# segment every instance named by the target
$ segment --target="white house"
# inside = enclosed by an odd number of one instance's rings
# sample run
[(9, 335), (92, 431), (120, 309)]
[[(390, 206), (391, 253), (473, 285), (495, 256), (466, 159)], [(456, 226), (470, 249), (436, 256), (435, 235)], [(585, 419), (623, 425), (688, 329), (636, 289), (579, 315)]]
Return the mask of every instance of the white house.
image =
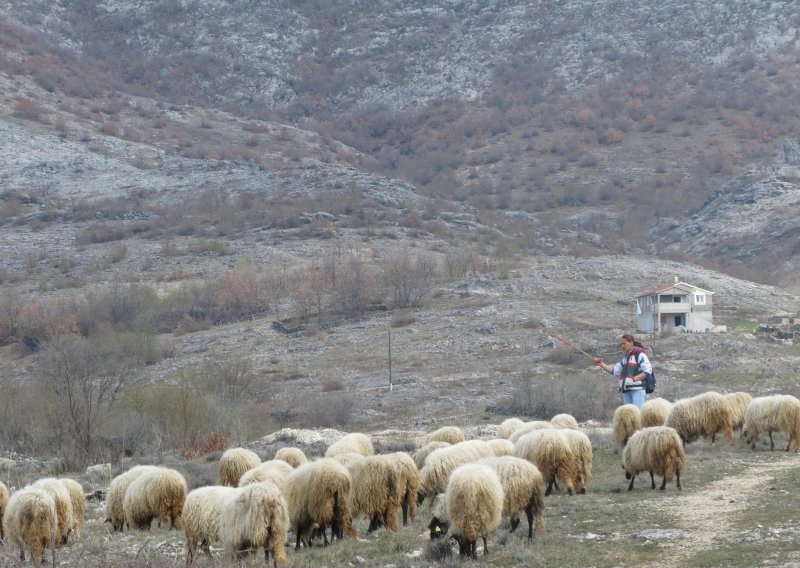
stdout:
[(712, 322), (713, 292), (680, 281), (675, 277), (674, 282), (662, 285), (654, 289), (643, 292), (636, 297), (637, 326), (639, 331), (646, 332), (659, 332), (678, 329), (683, 331), (702, 332), (711, 331), (714, 326)]

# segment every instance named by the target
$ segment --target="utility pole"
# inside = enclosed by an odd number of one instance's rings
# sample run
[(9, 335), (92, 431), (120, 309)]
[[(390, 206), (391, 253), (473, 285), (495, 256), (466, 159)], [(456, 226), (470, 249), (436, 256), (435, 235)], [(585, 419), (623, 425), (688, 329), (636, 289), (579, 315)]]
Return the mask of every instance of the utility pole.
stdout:
[(389, 382), (389, 390), (391, 393), (393, 388), (392, 375), (391, 349), (391, 326), (388, 330), (388, 360)]

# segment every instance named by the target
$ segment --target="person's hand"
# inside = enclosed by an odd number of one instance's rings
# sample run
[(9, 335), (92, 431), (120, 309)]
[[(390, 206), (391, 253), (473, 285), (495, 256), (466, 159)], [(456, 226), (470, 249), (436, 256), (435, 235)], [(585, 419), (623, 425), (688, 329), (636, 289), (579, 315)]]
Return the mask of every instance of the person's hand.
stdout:
[(602, 358), (595, 356), (597, 357), (593, 357), (593, 359), (594, 365), (599, 367), (602, 366), (603, 362)]

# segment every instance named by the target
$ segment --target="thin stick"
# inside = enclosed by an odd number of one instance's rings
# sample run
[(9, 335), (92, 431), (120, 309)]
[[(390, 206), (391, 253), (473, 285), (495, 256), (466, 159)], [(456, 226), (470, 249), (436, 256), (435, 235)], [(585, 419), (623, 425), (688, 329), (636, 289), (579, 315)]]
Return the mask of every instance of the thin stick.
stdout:
[(596, 357), (582, 350), (571, 343), (565, 339), (555, 334), (550, 333), (550, 336), (558, 341), (563, 344), (574, 349), (579, 352), (593, 359)]

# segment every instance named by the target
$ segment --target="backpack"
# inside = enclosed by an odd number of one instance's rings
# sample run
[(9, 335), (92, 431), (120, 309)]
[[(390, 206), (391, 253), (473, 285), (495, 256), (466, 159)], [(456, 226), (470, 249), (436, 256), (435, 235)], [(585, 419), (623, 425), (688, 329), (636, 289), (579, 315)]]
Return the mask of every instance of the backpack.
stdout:
[(644, 385), (645, 393), (649, 394), (654, 392), (656, 388), (656, 379), (653, 371), (649, 374), (645, 374)]

